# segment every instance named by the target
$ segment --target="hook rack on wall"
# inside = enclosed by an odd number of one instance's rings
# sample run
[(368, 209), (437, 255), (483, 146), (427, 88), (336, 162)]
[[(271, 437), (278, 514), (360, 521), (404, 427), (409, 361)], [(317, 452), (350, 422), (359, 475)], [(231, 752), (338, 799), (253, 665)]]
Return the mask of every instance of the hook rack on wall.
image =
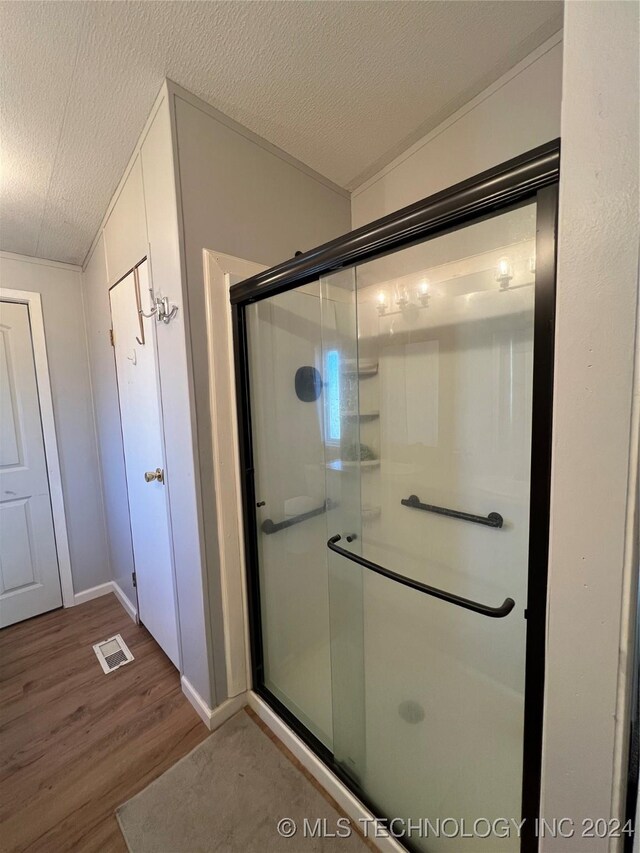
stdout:
[(167, 324), (176, 316), (178, 310), (178, 306), (174, 304), (170, 305), (168, 297), (155, 297), (154, 302), (154, 306), (149, 313), (145, 313), (140, 307), (138, 310), (142, 317), (149, 318), (155, 316), (157, 321)]

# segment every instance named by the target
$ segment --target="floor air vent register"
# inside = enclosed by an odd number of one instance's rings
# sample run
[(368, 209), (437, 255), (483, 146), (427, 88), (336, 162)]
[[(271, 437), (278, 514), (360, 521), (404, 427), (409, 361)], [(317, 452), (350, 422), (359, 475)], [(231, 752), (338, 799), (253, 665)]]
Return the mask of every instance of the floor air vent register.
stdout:
[(99, 661), (104, 673), (107, 674), (134, 660), (134, 657), (121, 636), (118, 634), (93, 646), (93, 649)]

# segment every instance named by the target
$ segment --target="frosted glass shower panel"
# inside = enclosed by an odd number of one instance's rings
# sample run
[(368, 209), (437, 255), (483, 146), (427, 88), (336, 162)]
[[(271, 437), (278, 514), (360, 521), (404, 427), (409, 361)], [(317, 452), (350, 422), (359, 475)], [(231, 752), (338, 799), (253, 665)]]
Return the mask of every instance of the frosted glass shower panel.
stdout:
[(325, 416), (321, 377), (324, 371), (322, 355), (319, 287), (316, 283), (247, 306), (247, 315), (251, 380), (250, 385), (260, 582), (261, 636), (265, 686), (330, 749), (332, 742), (332, 721), (328, 591), (326, 550), (324, 429)]

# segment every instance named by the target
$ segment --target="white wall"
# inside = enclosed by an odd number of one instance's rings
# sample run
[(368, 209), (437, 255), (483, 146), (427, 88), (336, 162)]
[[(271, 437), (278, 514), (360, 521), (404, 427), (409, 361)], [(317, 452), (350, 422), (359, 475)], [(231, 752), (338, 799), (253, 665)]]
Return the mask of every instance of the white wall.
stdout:
[(88, 363), (87, 344), (84, 325), (80, 268), (6, 253), (0, 253), (0, 282), (3, 287), (34, 292), (41, 295), (63, 490), (74, 590), (75, 594), (111, 580), (104, 521)]
[(561, 33), (549, 40), (495, 83), (401, 155), (379, 173), (354, 191), (352, 198), (352, 226), (356, 228), (448, 187), (553, 139), (560, 135), (562, 52)]
[[(615, 765), (623, 750), (625, 717), (626, 623), (631, 611), (631, 578), (637, 580), (637, 535), (629, 505), (635, 496), (638, 436), (631, 433), (634, 349), (636, 333), (639, 229), (638, 220), (638, 5), (622, 2), (573, 3), (566, 3), (556, 340), (547, 677), (546, 686), (543, 813), (549, 817), (615, 817), (624, 767)], [(609, 839), (586, 840), (578, 832), (572, 840), (544, 841), (544, 851), (604, 851), (609, 849)]]
[[(308, 249), (348, 231), (350, 226), (350, 210), (348, 194), (171, 82), (168, 89), (173, 93), (174, 128), (179, 178), (179, 206), (183, 239), (183, 261), (186, 271), (186, 291), (183, 298), (188, 307), (190, 354), (197, 429), (197, 456), (199, 465), (201, 522), (205, 545), (207, 570), (205, 580), (209, 602), (209, 624), (214, 652), (215, 701), (220, 702), (226, 695), (223, 631), (210, 419), (209, 379), (203, 263), (203, 250), (208, 249), (266, 265), (273, 265), (294, 255), (295, 251)], [(220, 310), (229, 310), (226, 303)]]
[(122, 438), (114, 356), (109, 336), (111, 320), (104, 241), (101, 233), (83, 273), (83, 283), (86, 329), (88, 342), (93, 399), (97, 431), (99, 456), (110, 563), (113, 579), (135, 606), (136, 597), (131, 578), (134, 567)]

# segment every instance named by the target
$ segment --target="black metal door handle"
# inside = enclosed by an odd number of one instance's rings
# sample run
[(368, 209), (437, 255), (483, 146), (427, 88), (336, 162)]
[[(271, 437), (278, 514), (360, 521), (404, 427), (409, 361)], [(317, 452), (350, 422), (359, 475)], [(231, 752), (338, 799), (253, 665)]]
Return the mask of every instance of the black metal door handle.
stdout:
[(417, 591), (448, 602), (457, 606), (494, 618), (501, 618), (507, 616), (515, 606), (515, 601), (511, 598), (506, 598), (500, 607), (491, 607), (456, 595), (425, 584), (385, 568), (365, 558), (355, 554), (341, 547), (337, 544), (341, 539), (341, 535), (334, 535), (326, 542), (329, 549), (364, 567), (389, 579), (411, 588)]
[[(322, 514), (328, 510), (334, 508), (334, 504), (330, 500), (326, 500), (323, 505), (305, 513), (289, 518), (279, 522), (275, 522), (269, 518), (262, 522), (260, 529), (264, 533), (269, 535), (298, 524), (306, 520)], [(264, 505), (264, 501), (257, 505)]]

